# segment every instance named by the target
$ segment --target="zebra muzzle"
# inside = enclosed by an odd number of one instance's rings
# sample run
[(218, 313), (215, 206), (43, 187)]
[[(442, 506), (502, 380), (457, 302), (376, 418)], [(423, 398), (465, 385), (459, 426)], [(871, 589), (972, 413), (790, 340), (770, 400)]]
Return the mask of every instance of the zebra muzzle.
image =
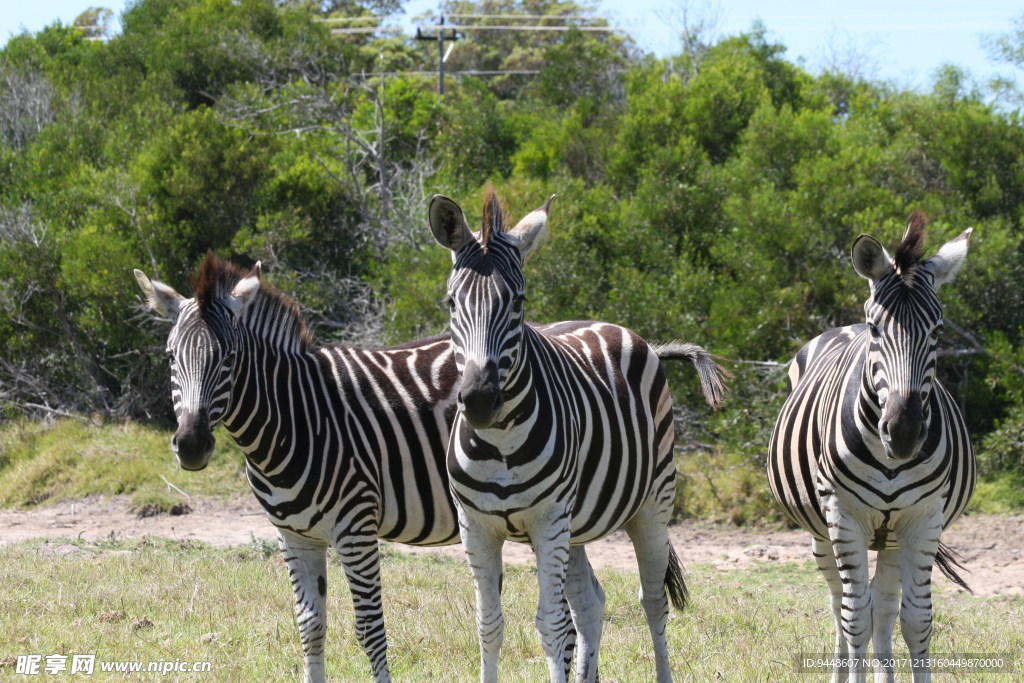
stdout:
[(480, 429), (492, 426), (503, 405), (503, 401), (499, 383), (497, 364), (490, 362), (481, 367), (470, 361), (464, 369), (462, 383), (458, 398), (459, 404), (465, 419), (474, 428)]
[(207, 415), (205, 409), (195, 413), (183, 413), (179, 416), (177, 429), (171, 440), (171, 447), (176, 456), (180, 466), (185, 470), (196, 471), (204, 469), (207, 465), (215, 445), (215, 439), (210, 428)]
[(922, 409), (922, 402), (919, 394), (912, 394), (910, 400), (896, 393), (890, 393), (887, 399), (884, 413), (879, 426), (879, 433), (884, 446), (891, 457), (902, 460), (911, 458), (917, 455), (927, 436), (928, 422)]

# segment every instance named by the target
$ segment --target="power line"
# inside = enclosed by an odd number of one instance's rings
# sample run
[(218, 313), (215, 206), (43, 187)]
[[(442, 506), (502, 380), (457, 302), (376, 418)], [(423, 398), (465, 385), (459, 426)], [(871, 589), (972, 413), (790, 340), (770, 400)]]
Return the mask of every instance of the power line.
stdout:
[[(444, 96), (444, 64), (455, 42), (461, 37), (453, 27), (449, 33), (444, 25), (444, 17), (442, 16), (439, 24), (432, 27), (437, 31), (434, 35), (427, 34), (423, 32), (423, 27), (417, 27), (415, 39), (421, 41), (436, 41), (438, 45), (438, 94)], [(444, 49), (444, 44), (447, 39), (451, 44), (447, 53)]]
[[(444, 64), (456, 41), (464, 37), (460, 32), (471, 31), (512, 31), (567, 32), (571, 31), (613, 33), (627, 31), (623, 28), (609, 26), (581, 25), (497, 24), (445, 24), (445, 19), (522, 20), (545, 20), (564, 21), (581, 20), (607, 22), (599, 17), (496, 14), (492, 15), (478, 14), (441, 14), (437, 23), (416, 26), (415, 40), (438, 42), (438, 94), (444, 95)], [(329, 29), (333, 35), (369, 34), (378, 33), (402, 33), (401, 27), (384, 27), (378, 26), (353, 26)], [(469, 70), (457, 72), (461, 75), (491, 76), (498, 75), (537, 75), (539, 70)], [(325, 23), (345, 23), (361, 21), (380, 21), (380, 17), (340, 17), (321, 19)], [(445, 51), (445, 42), (450, 46)], [(381, 73), (380, 76), (395, 75)]]
[[(616, 27), (584, 26), (554, 26), (532, 25), (472, 25), (460, 24), (456, 27), (462, 31), (506, 30), (515, 31), (544, 31), (567, 32), (571, 31), (592, 32), (624, 32), (626, 29)], [(428, 25), (421, 28), (433, 28), (434, 26)]]
[[(562, 32), (576, 30), (586, 32), (626, 32), (625, 28), (609, 26), (607, 18), (575, 15), (502, 14), (441, 14), (438, 23), (417, 25), (417, 36), (424, 30), (440, 30), (451, 27), (460, 30), (551, 31)], [(374, 26), (353, 26), (331, 29), (332, 34), (359, 34), (376, 32), (401, 33), (401, 27), (391, 26), (381, 26), (380, 22), (386, 19), (381, 17), (328, 17), (317, 20), (327, 24), (336, 24), (376, 22)], [(446, 19), (501, 20), (531, 20), (533, 24), (490, 24), (470, 23), (444, 24)], [(604, 22), (600, 25), (590, 24), (583, 25), (579, 24), (557, 25), (535, 23), (540, 21), (577, 22)]]

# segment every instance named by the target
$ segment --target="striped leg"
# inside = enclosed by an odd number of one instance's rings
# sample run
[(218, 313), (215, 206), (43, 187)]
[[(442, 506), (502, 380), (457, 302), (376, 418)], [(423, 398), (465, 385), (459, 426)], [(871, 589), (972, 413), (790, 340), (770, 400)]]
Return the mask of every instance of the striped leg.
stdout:
[(635, 549), (641, 581), (640, 600), (646, 616), (654, 647), (658, 683), (665, 683), (672, 680), (666, 634), (669, 604), (666, 588), (671, 550), (667, 528), (667, 515), (660, 511), (653, 510), (651, 504), (646, 504), (624, 527)]
[(349, 535), (343, 535), (336, 541), (335, 546), (344, 569), (354, 604), (355, 634), (358, 642), (370, 661), (375, 681), (382, 682), (391, 680), (387, 660), (387, 643), (381, 597), (381, 583), (379, 549), (376, 533), (362, 534), (354, 532)]
[[(571, 671), (572, 663), (577, 644), (577, 628), (573, 614), (573, 608), (571, 607), (567, 597), (563, 597), (562, 604), (562, 610), (565, 616), (572, 624), (572, 628), (568, 637), (565, 642), (565, 649), (560, 659), (565, 663), (564, 668), (564, 674), (567, 681)], [(570, 563), (567, 574), (567, 581), (566, 592), (568, 593), (570, 589), (568, 585), (569, 576), (572, 572), (572, 558), (570, 555)]]
[(563, 509), (553, 515), (542, 516), (541, 523), (529, 531), (537, 562), (539, 593), (538, 606), (535, 623), (549, 666), (549, 679), (553, 682), (566, 681), (566, 672), (572, 662), (565, 659), (569, 649), (569, 641), (576, 639), (571, 614), (565, 612), (562, 601), (567, 598), (566, 587), (566, 576), (570, 559), (570, 542), (569, 513)]
[[(598, 672), (598, 655), (603, 626), (605, 594), (593, 572), (585, 551), (585, 546), (571, 546), (565, 588), (576, 633), (576, 683), (591, 683), (597, 680)], [(571, 651), (566, 653), (565, 658), (570, 659)]]
[[(900, 537), (901, 553), (901, 571), (903, 594), (900, 612), (901, 630), (912, 658), (925, 658), (928, 653), (932, 631), (933, 609), (931, 595), (931, 578), (932, 568), (938, 549), (939, 538), (942, 528), (942, 511), (936, 509), (910, 537)], [(931, 680), (930, 667), (924, 666), (913, 668), (913, 681), (917, 683)]]
[(323, 649), (326, 625), (326, 556), (327, 544), (301, 537), (285, 530), (279, 530), (279, 545), (293, 587), (296, 617), (304, 656), (304, 680), (308, 683), (324, 682), (324, 658)]
[(848, 656), (854, 661), (848, 670), (853, 681), (866, 681), (865, 663), (867, 652), (867, 646), (871, 636), (871, 599), (866, 534), (854, 518), (841, 510), (839, 502), (835, 494), (818, 489), (829, 532), (832, 548), (843, 589), (840, 618), (841, 631), (847, 642)]
[[(872, 625), (873, 629), (872, 640), (874, 656), (884, 662), (891, 663), (893, 652), (893, 631), (899, 610), (901, 586), (900, 581), (900, 550), (882, 550), (877, 553), (875, 574), (871, 582)], [(876, 683), (889, 682), (894, 681), (894, 668), (887, 666), (876, 672), (875, 677)]]
[[(814, 537), (812, 550), (815, 561), (830, 589), (830, 605), (834, 616), (836, 631), (836, 637), (834, 654), (837, 659), (846, 658), (849, 654), (848, 642), (843, 632), (842, 610), (843, 594), (843, 584), (838, 569), (831, 541)], [(847, 680), (847, 672), (834, 669), (833, 682), (840, 683)]]
[[(463, 509), (459, 505), (459, 518), (461, 535), (467, 559), (473, 575), (476, 595), (477, 626), (481, 657), (481, 667), (480, 680), (484, 683), (496, 683), (499, 657), (504, 635), (504, 619), (501, 608), (501, 588), (503, 571), (501, 550), (505, 539), (499, 535), (492, 533), (482, 524), (470, 524)], [(559, 601), (560, 609), (564, 609)]]

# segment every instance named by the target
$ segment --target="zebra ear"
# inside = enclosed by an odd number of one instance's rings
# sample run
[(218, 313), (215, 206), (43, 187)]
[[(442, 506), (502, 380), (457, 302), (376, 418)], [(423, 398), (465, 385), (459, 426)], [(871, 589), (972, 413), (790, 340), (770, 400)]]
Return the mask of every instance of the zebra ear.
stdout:
[(177, 317), (181, 302), (186, 299), (172, 288), (160, 282), (151, 280), (147, 275), (138, 269), (134, 269), (134, 275), (150, 307), (160, 315), (173, 321)]
[(257, 262), (248, 275), (240, 280), (231, 291), (228, 297), (227, 303), (229, 307), (236, 316), (240, 315), (252, 302), (260, 288), (261, 262)]
[(457, 252), (461, 247), (473, 238), (463, 213), (458, 204), (450, 198), (439, 194), (432, 197), (428, 210), (430, 229), (436, 241), (441, 245), (453, 252)]
[(517, 245), (524, 259), (548, 239), (547, 223), (549, 207), (556, 195), (552, 195), (543, 206), (533, 211), (523, 218), (517, 225), (507, 232), (507, 236)]
[(943, 245), (936, 255), (926, 260), (923, 265), (933, 276), (933, 287), (937, 290), (942, 285), (952, 281), (963, 265), (968, 251), (968, 242), (974, 228), (970, 228), (957, 237)]
[(865, 234), (861, 234), (854, 243), (851, 252), (852, 262), (857, 273), (862, 277), (872, 282), (876, 282), (893, 270), (891, 258), (879, 242), (874, 238)]

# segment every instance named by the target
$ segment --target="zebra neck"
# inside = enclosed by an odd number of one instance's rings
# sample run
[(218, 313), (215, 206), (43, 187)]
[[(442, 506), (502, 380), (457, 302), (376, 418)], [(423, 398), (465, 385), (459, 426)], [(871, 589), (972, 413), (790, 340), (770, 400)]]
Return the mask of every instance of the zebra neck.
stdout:
[(301, 367), (310, 362), (307, 353), (286, 351), (267, 345), (264, 340), (248, 337), (240, 342), (233, 372), (231, 397), (223, 421), (225, 427), (245, 454), (250, 467), (264, 474), (274, 473), (281, 462), (287, 461), (295, 442), (295, 433), (291, 404), (307, 392), (302, 385), (303, 379), (310, 375)]
[(528, 325), (524, 325), (522, 346), (514, 364), (508, 373), (502, 394), (504, 406), (494, 426), (500, 429), (510, 429), (533, 421), (536, 408), (536, 394), (534, 361), (537, 357), (537, 345), (542, 342), (539, 338), (539, 334)]
[(854, 374), (855, 378), (859, 377), (859, 385), (856, 397), (856, 423), (862, 436), (873, 441), (878, 441), (880, 448), (878, 426), (882, 411), (878, 394), (874, 387), (869, 344), (863, 342), (863, 349), (860, 362), (861, 372)]
[(284, 353), (298, 353), (309, 349), (311, 344), (307, 335), (305, 324), (298, 314), (278, 297), (261, 290), (240, 321), (241, 333), (251, 343), (260, 343)]

